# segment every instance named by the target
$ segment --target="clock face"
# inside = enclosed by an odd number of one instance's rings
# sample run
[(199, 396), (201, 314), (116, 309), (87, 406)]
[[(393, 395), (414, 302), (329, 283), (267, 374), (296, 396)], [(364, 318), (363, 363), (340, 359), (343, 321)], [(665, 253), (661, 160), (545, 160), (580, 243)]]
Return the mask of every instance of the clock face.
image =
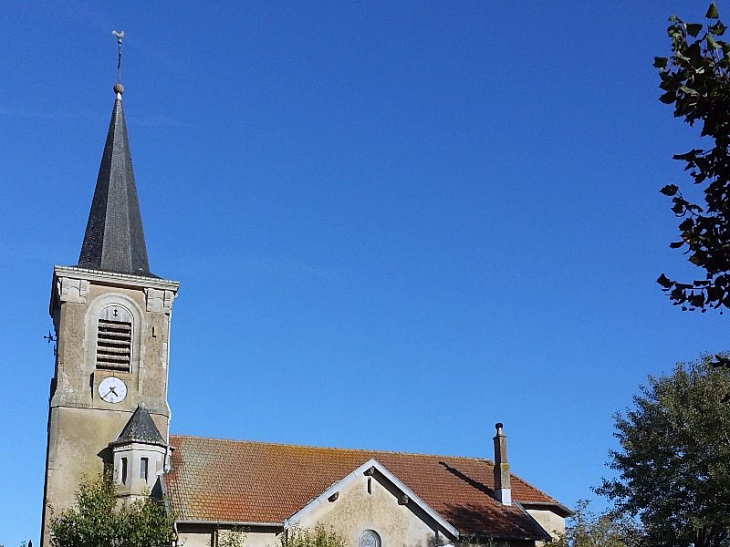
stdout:
[(99, 395), (103, 401), (110, 403), (120, 403), (126, 396), (127, 392), (127, 388), (124, 382), (120, 379), (116, 377), (106, 377), (99, 385), (98, 389)]

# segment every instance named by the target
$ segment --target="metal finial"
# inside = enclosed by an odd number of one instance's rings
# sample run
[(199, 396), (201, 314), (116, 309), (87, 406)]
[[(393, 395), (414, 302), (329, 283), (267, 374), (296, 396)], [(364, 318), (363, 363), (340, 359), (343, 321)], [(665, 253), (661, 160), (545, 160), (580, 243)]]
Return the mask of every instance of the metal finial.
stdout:
[(124, 31), (119, 31), (113, 30), (112, 33), (117, 39), (118, 47), (118, 67), (117, 65), (118, 74), (117, 83), (121, 83), (122, 78), (121, 77), (121, 69), (122, 47), (122, 43), (124, 36)]

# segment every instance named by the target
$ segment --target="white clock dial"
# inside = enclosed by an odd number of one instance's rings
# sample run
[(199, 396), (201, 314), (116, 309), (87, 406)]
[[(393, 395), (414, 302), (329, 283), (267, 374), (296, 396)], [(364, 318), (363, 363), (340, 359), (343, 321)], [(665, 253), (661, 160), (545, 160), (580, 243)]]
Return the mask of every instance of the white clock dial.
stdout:
[(127, 388), (124, 382), (120, 379), (116, 377), (108, 377), (100, 382), (98, 389), (99, 395), (104, 402), (113, 403), (117, 403), (122, 401), (126, 396), (127, 392)]

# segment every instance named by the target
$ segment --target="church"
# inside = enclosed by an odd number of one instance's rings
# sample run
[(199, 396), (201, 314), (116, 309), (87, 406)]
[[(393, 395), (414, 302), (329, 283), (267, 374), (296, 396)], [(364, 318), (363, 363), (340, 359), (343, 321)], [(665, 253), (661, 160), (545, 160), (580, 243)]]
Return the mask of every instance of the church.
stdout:
[(169, 432), (168, 384), (170, 319), (179, 284), (150, 271), (123, 109), (123, 85), (114, 85), (115, 99), (78, 264), (54, 267), (49, 310), (54, 326), (57, 346), (49, 399), (48, 432), (42, 530), (42, 547), (50, 547), (49, 522), (52, 512), (60, 513), (74, 505), (76, 492), (83, 478), (109, 472), (123, 500), (146, 495), (163, 495), (175, 519), (176, 544), (188, 547), (215, 547), (231, 531), (244, 531), (246, 547), (276, 547), (293, 529), (312, 529), (319, 524), (335, 531), (352, 547), (435, 547), (473, 544), (511, 546), (540, 546), (563, 532), (570, 509), (510, 472), (503, 424), (496, 423), (493, 459), (302, 446), (186, 436)]

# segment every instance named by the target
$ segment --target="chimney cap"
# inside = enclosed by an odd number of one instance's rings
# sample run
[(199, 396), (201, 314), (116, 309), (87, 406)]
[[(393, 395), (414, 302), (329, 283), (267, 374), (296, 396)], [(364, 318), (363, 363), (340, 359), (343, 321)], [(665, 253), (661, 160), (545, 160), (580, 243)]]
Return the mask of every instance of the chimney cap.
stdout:
[(504, 426), (503, 423), (499, 422), (498, 421), (495, 425), (495, 427), (497, 431), (498, 434), (501, 434)]

